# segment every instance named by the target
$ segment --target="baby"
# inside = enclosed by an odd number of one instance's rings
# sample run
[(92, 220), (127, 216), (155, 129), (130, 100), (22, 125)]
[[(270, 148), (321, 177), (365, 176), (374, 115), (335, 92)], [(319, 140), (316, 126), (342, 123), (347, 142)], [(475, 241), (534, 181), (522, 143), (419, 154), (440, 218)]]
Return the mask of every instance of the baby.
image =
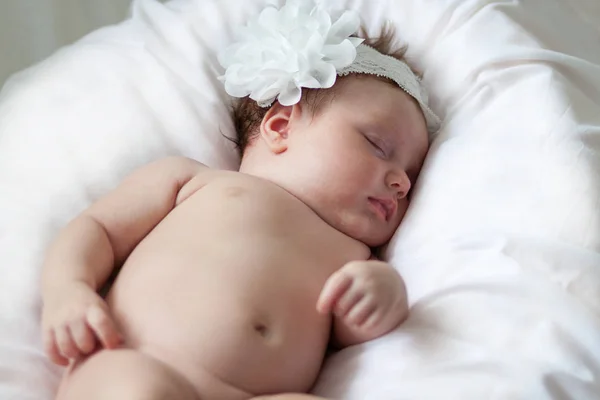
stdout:
[[(159, 160), (134, 172), (119, 186), (70, 222), (49, 247), (43, 275), (43, 334), (46, 352), (55, 363), (69, 366), (58, 392), (58, 399), (124, 399), (233, 400), (273, 394), (309, 392), (316, 379), (329, 344), (342, 348), (377, 338), (396, 328), (408, 315), (407, 298), (403, 280), (391, 265), (374, 259), (371, 251), (388, 241), (399, 225), (409, 204), (409, 192), (418, 175), (428, 149), (429, 135), (439, 121), (427, 106), (418, 80), (403, 61), (383, 54), (350, 35), (358, 30), (358, 16), (348, 11), (333, 25), (322, 8), (307, 9), (292, 1), (281, 9), (267, 8), (245, 34), (245, 42), (234, 45), (219, 58), (226, 69), (224, 79), (227, 92), (242, 99), (235, 114), (242, 160), (239, 172), (214, 170), (191, 159), (176, 157)], [(98, 294), (118, 266), (120, 270), (105, 299)], [(266, 32), (276, 32), (270, 41)]]

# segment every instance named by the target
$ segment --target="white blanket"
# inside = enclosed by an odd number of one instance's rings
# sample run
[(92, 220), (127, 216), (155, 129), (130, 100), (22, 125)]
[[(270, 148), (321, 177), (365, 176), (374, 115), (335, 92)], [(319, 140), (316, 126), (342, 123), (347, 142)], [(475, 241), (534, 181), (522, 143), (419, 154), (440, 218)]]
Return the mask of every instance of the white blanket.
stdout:
[[(405, 277), (413, 305), (411, 319), (390, 336), (340, 352), (329, 360), (315, 391), (321, 395), (347, 399), (600, 399), (600, 9), (597, 2), (530, 1), (521, 3), (465, 1), (455, 8), (442, 10), (439, 2), (428, 2), (419, 9), (438, 24), (434, 28), (448, 32), (442, 44), (434, 42), (423, 53), (438, 103), (449, 106), (442, 135), (433, 147), (409, 215), (389, 249), (388, 255)], [(416, 37), (428, 29), (408, 20), (402, 29)]]
[[(444, 116), (444, 125), (431, 150), (404, 223), (388, 249), (387, 256), (406, 278), (412, 306), (410, 319), (395, 332), (378, 340), (342, 351), (328, 360), (314, 392), (341, 399), (600, 399), (600, 4), (595, 0), (383, 0), (331, 1), (357, 8), (373, 32), (388, 17), (396, 27), (401, 38), (410, 43), (409, 56), (423, 69), (435, 110)], [(45, 246), (62, 224), (109, 189), (136, 166), (169, 154), (183, 154), (220, 168), (236, 168), (238, 160), (230, 143), (220, 135), (233, 132), (224, 92), (216, 79), (215, 50), (231, 39), (231, 29), (270, 0), (176, 0), (164, 5), (152, 0), (136, 0), (131, 21), (95, 33), (10, 81), (0, 97), (0, 399), (51, 399), (61, 371), (46, 360), (40, 347), (38, 276)]]

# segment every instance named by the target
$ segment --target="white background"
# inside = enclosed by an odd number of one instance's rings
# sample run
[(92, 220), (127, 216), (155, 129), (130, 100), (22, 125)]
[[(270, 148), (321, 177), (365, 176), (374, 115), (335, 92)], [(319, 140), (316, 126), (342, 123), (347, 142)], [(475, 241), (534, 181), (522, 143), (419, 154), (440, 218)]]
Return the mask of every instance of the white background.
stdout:
[(45, 58), (61, 46), (69, 44), (96, 28), (121, 21), (127, 17), (130, 0), (1, 0), (0, 5), (0, 87), (11, 74)]

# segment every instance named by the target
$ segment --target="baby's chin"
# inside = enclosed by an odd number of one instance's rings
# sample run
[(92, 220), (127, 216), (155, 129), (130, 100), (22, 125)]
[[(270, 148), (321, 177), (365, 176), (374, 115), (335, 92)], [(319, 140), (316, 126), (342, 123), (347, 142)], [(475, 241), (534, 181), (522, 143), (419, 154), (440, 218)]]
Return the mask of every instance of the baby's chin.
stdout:
[(392, 233), (387, 233), (378, 235), (374, 235), (360, 239), (362, 242), (372, 248), (376, 248), (384, 245), (389, 242), (389, 241), (392, 237), (394, 233), (395, 232), (390, 232)]
[(353, 212), (343, 213), (337, 212), (331, 213), (323, 212), (318, 214), (332, 227), (346, 235), (372, 248), (376, 248), (385, 244), (389, 241), (394, 234), (399, 224), (378, 222), (374, 217), (363, 214)]
[(388, 243), (394, 234), (396, 229), (391, 230), (389, 229), (382, 229), (379, 227), (368, 226), (370, 227), (358, 226), (360, 227), (348, 227), (344, 233), (354, 239), (359, 241), (372, 248), (376, 248)]

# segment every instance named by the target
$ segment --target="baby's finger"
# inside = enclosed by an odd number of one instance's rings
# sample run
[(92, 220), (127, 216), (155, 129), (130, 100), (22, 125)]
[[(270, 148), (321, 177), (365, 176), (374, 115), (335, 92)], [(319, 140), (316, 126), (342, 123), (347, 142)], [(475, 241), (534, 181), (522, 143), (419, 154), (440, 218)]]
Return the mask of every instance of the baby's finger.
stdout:
[(122, 339), (114, 323), (105, 310), (98, 306), (93, 306), (88, 310), (87, 317), (87, 322), (104, 348), (109, 349), (115, 348), (120, 344)]
[(357, 290), (355, 285), (353, 285), (345, 292), (333, 307), (335, 315), (339, 318), (343, 317), (363, 298), (365, 294), (362, 290)]
[(75, 344), (72, 339), (69, 331), (67, 326), (62, 326), (55, 329), (56, 340), (59, 350), (60, 354), (64, 357), (70, 359), (74, 359), (79, 356), (79, 352)]
[(375, 328), (383, 319), (384, 312), (380, 311), (381, 310), (377, 310), (374, 312), (364, 321), (363, 326), (364, 328), (369, 330)]
[(333, 306), (352, 284), (353, 278), (348, 274), (340, 272), (336, 272), (327, 280), (322, 290), (317, 303), (317, 311), (323, 314), (329, 313), (333, 310)]
[(69, 365), (69, 360), (61, 355), (55, 339), (55, 334), (53, 329), (49, 329), (44, 333), (43, 338), (44, 348), (46, 353), (52, 362), (58, 365), (65, 366)]
[(370, 297), (366, 296), (354, 306), (345, 317), (345, 322), (350, 325), (361, 327), (366, 320), (375, 312), (377, 308), (373, 301), (372, 301)]
[(78, 320), (69, 324), (69, 329), (71, 336), (75, 343), (81, 353), (85, 354), (89, 354), (94, 350), (95, 346), (95, 337), (91, 330), (88, 326), (84, 320)]

